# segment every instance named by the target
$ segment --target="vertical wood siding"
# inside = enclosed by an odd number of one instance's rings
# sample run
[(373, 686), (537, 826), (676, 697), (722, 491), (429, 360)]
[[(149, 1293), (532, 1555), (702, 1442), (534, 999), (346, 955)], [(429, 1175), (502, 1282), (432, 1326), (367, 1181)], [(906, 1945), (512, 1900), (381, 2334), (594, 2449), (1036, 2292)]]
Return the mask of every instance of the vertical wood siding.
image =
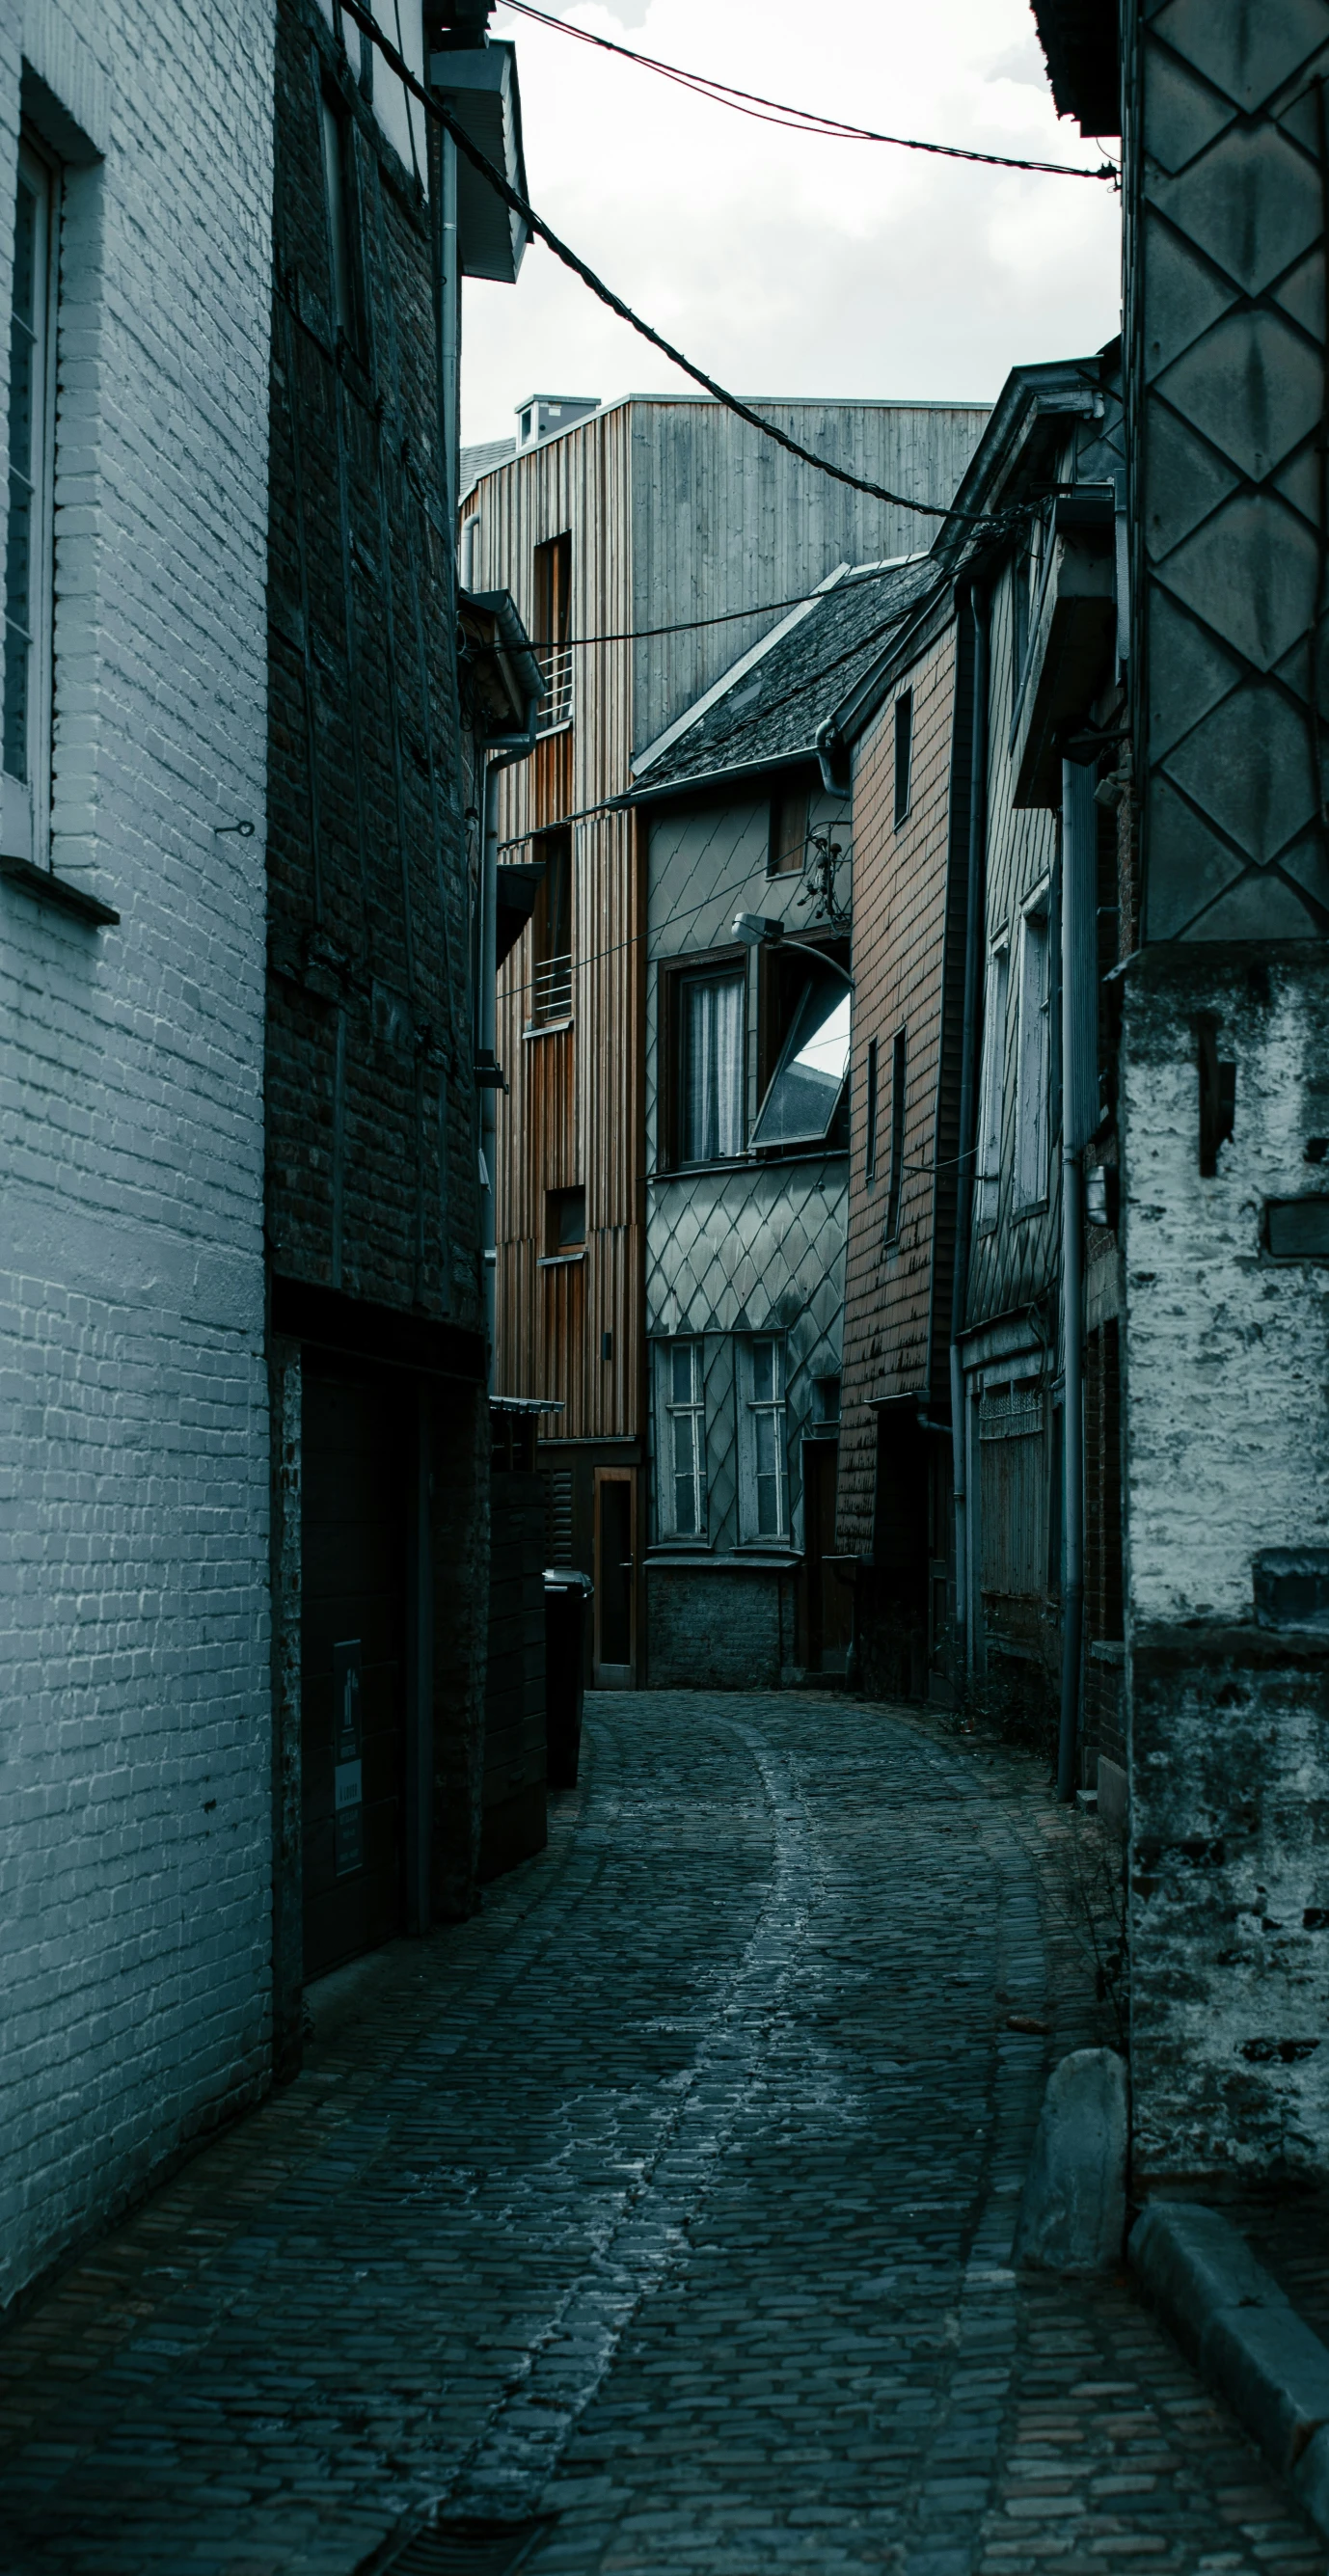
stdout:
[[(640, 955), (641, 870), (633, 817), (602, 814), (573, 825), (573, 1025), (528, 1038), (534, 933), (524, 932), (500, 975), (499, 1052), (511, 1089), (498, 1103), (497, 1384), (502, 1391), (556, 1397), (565, 1409), (542, 1424), (542, 1434), (557, 1439), (632, 1437), (640, 1432), (642, 969)], [(535, 621), (534, 562), (536, 546), (567, 532), (572, 538), (571, 624), (574, 635), (624, 629), (630, 624), (629, 415), (620, 408), (517, 460), (482, 482), (472, 500), (482, 516), (475, 587), (508, 587), (529, 627)], [(500, 807), (502, 839), (528, 833), (619, 793), (629, 780), (631, 664), (627, 646), (607, 646), (575, 654), (572, 723), (504, 777)], [(585, 1259), (543, 1269), (546, 1191), (581, 1186), (588, 1193)]]

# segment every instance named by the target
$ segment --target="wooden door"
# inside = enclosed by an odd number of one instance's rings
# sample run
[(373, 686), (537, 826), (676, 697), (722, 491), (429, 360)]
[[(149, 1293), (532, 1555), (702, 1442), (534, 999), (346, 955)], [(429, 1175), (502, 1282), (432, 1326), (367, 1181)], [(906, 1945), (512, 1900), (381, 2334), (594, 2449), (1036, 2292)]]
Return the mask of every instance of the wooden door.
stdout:
[(324, 1373), (306, 1359), (302, 1400), (302, 1672), (301, 1721), (305, 1978), (309, 1979), (380, 1944), (404, 1928), (406, 1456), (395, 1393), (376, 1384)]
[(595, 1531), (593, 1668), (595, 1685), (602, 1688), (633, 1688), (636, 1676), (636, 1476), (632, 1469), (596, 1468), (594, 1482)]

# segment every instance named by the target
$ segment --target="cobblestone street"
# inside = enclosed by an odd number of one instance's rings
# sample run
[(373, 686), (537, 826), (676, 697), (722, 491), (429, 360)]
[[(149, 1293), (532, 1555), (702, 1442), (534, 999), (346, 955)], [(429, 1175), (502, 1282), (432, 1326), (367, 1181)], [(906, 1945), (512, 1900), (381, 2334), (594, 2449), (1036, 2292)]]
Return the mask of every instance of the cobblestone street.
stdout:
[(1010, 2270), (1019, 2188), (1049, 2064), (1096, 2036), (1092, 1968), (1062, 1894), (1075, 1822), (1050, 1807), (1032, 1762), (883, 1708), (829, 1698), (650, 1695), (590, 1701), (582, 1790), (553, 1802), (549, 1851), (490, 1890), (481, 1916), (326, 1981), (303, 2075), (208, 2148), (54, 2285), (0, 2343), (0, 2557), (5, 2568), (94, 2576), (348, 2576), (412, 2505), (442, 2494), (456, 2513), (557, 2516), (532, 2564), (542, 2576), (802, 2569), (958, 2576), (1026, 2570), (1323, 2571), (1326, 2553), (1246, 2440), (1122, 2281), (1074, 2287)]

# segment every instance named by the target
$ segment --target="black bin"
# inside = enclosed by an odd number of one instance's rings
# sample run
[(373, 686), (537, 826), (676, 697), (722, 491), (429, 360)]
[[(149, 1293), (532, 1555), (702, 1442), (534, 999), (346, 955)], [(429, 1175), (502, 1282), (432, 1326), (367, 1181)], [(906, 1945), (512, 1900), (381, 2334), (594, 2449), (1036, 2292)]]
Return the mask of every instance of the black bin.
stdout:
[(575, 1569), (547, 1569), (544, 1576), (546, 1665), (547, 1778), (551, 1789), (573, 1788), (577, 1785), (579, 1751), (583, 1711), (585, 1623), (593, 1588), (589, 1577)]

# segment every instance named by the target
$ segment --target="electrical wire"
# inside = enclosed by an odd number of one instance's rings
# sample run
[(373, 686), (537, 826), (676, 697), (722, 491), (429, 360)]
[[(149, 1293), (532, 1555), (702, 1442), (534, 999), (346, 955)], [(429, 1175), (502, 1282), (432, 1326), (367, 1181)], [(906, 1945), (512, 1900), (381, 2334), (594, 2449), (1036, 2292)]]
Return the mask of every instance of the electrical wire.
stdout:
[(473, 141), (463, 126), (418, 79), (360, 0), (340, 0), (341, 9), (379, 49), (387, 66), (451, 138), (456, 147), (527, 227), (598, 299), (724, 407), (791, 455), (840, 483), (896, 508), (943, 522), (991, 526), (993, 513), (963, 511), (951, 504), (934, 504), (907, 497), (816, 454), (718, 383), (636, 313), (544, 221)]
[(1119, 171), (1110, 161), (1095, 169), (983, 152), (976, 149), (889, 134), (848, 123), (737, 88), (706, 75), (682, 69), (556, 17), (524, 0), (502, 0), (502, 5), (542, 25), (647, 69), (718, 105), (787, 130), (835, 139), (867, 142), (999, 168), (1117, 183)]
[[(674, 908), (662, 921), (627, 934), (624, 938), (572, 960), (577, 969), (624, 952), (644, 938), (657, 937), (717, 904), (726, 905), (760, 881), (758, 872), (750, 868), (727, 887), (714, 888), (695, 904)], [(537, 979), (533, 976), (518, 983), (501, 983), (500, 998), (514, 999), (534, 988)], [(522, 839), (542, 838), (581, 816), (567, 816)], [(721, 826), (715, 823), (699, 857), (704, 858)], [(794, 935), (811, 927), (808, 922), (794, 924)], [(827, 830), (849, 829), (848, 824), (831, 823)], [(499, 844), (500, 849), (517, 845), (511, 841)], [(606, 809), (590, 807), (586, 812), (593, 813)], [(499, 971), (501, 979), (506, 970), (506, 963)], [(697, 951), (699, 959), (708, 952)]]
[(804, 607), (813, 607), (822, 597), (839, 598), (852, 588), (900, 570), (904, 561), (925, 559), (921, 556), (870, 568), (856, 569), (831, 591), (816, 590), (779, 601), (757, 604), (708, 617), (681, 621), (652, 628), (623, 630), (587, 636), (569, 637), (532, 645), (537, 654), (662, 638)]

